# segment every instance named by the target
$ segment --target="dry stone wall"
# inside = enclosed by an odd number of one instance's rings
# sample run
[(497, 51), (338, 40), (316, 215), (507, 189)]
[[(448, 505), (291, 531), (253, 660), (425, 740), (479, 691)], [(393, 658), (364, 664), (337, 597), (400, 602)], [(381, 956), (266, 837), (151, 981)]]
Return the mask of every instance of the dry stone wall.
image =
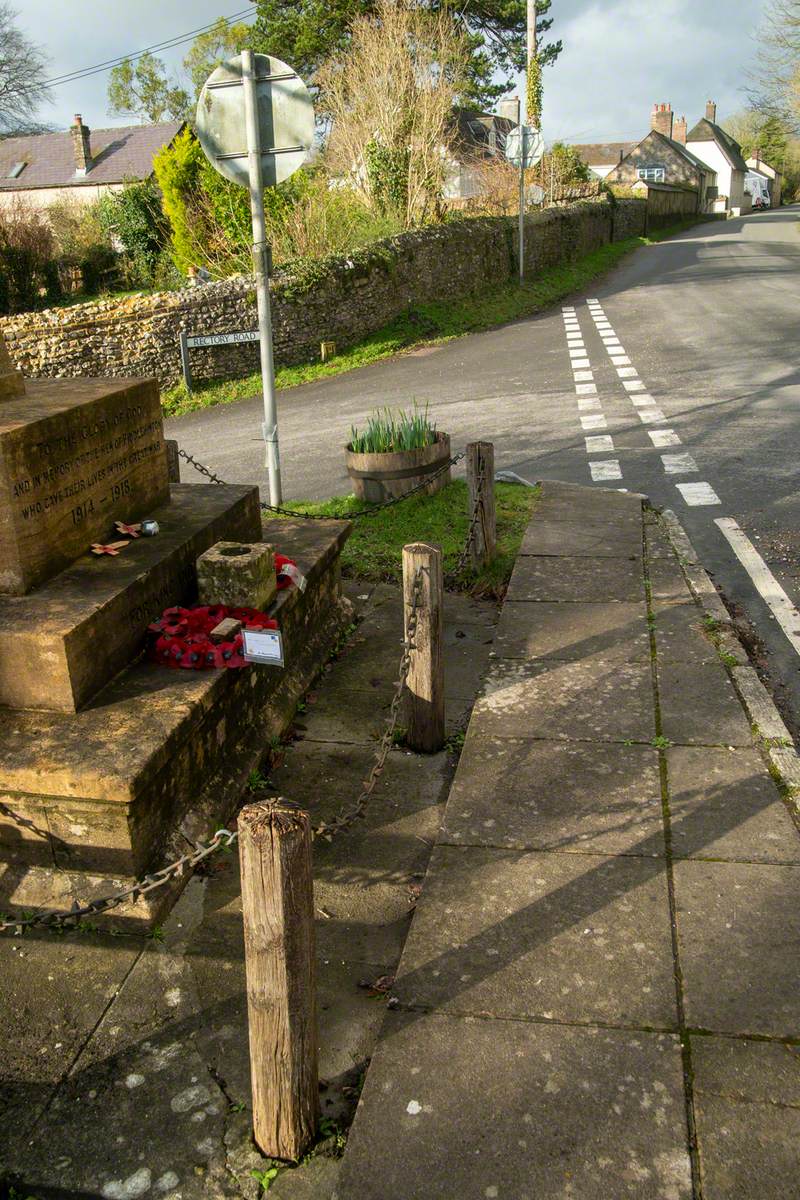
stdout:
[[(347, 257), (302, 261), (276, 271), (270, 282), (276, 363), (290, 365), (318, 358), (321, 340), (335, 340), (339, 349), (352, 345), (403, 313), (429, 301), (458, 299), (500, 286), (516, 275), (517, 222), (511, 218), (468, 218), (409, 232), (374, 244)], [(190, 335), (252, 330), (257, 327), (253, 283), (247, 276), (200, 287), (148, 296), (135, 296), (18, 315), (3, 320), (0, 326), (15, 364), (27, 377), (126, 376), (155, 376), (163, 387), (181, 379), (179, 336), (182, 328)], [(574, 259), (606, 243), (644, 232), (646, 201), (625, 199), (613, 207), (606, 198), (532, 213), (526, 220), (525, 259), (529, 279), (545, 269)], [(230, 377), (258, 369), (258, 345), (247, 343), (190, 351), (191, 371), (196, 379)]]

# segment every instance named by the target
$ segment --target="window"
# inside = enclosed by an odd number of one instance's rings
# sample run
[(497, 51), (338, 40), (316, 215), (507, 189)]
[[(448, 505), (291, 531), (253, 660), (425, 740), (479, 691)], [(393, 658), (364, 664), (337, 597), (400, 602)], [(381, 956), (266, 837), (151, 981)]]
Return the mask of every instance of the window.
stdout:
[(26, 165), (25, 160), (14, 164), (8, 172), (7, 178), (13, 179), (19, 177)]
[(651, 165), (653, 166), (640, 167), (637, 172), (639, 179), (652, 182), (665, 182), (665, 167), (662, 165)]

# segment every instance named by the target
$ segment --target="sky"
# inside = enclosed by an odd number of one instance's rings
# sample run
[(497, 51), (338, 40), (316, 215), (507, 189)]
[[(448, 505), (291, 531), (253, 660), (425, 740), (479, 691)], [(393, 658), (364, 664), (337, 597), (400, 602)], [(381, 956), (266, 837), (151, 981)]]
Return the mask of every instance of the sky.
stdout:
[[(654, 103), (668, 102), (692, 124), (703, 115), (707, 98), (716, 100), (720, 119), (744, 107), (745, 72), (754, 54), (754, 35), (766, 0), (552, 0), (552, 36), (562, 39), (565, 47), (555, 65), (544, 71), (544, 131), (546, 139), (580, 142), (640, 139), (649, 129), (649, 115)], [(12, 0), (22, 30), (50, 56), (50, 78), (110, 59), (189, 32), (215, 19), (245, 10), (249, 0), (244, 0), (127, 0), (71, 0), (66, 4), (53, 0)], [(64, 129), (78, 111), (91, 128), (123, 124), (123, 119), (107, 116), (107, 72), (54, 88), (54, 103), (42, 110), (41, 118)], [(186, 46), (162, 54), (170, 70), (178, 70)]]

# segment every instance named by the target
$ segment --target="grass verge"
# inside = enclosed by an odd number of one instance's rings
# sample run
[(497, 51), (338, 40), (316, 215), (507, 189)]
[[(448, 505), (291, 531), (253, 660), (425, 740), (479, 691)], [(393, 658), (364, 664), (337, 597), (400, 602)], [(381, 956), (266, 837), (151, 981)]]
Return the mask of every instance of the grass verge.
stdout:
[[(276, 385), (280, 390), (340, 374), (391, 356), (413, 347), (438, 344), (468, 333), (489, 329), (538, 312), (585, 286), (607, 272), (634, 249), (662, 240), (697, 222), (689, 221), (654, 233), (649, 237), (636, 237), (603, 246), (572, 263), (561, 265), (544, 272), (534, 281), (523, 286), (511, 283), (485, 294), (415, 306), (378, 331), (326, 363), (316, 362), (276, 368)], [(166, 417), (176, 416), (186, 412), (253, 397), (261, 392), (261, 374), (255, 373), (238, 379), (198, 383), (190, 396), (183, 383), (162, 392), (162, 406)]]
[[(356, 521), (342, 554), (342, 567), (346, 575), (367, 581), (400, 583), (402, 576), (401, 551), (406, 543), (422, 540), (442, 546), (445, 575), (454, 570), (465, 542), (469, 526), (467, 484), (461, 480), (455, 480), (433, 496), (419, 495)], [(509, 580), (524, 532), (541, 490), (514, 484), (497, 483), (495, 487), (497, 531), (497, 554), (490, 566), (478, 573), (466, 568), (460, 585), (474, 595), (501, 597)], [(347, 518), (353, 511), (363, 507), (363, 503), (351, 495), (320, 502), (292, 502), (293, 509), (318, 516)]]

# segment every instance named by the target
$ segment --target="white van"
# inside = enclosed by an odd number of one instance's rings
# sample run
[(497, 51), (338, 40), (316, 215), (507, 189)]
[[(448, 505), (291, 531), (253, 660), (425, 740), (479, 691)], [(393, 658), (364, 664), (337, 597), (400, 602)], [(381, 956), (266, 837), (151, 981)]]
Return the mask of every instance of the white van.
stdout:
[(771, 207), (771, 201), (767, 178), (758, 172), (748, 171), (745, 176), (744, 189), (751, 197), (753, 208), (764, 209)]

